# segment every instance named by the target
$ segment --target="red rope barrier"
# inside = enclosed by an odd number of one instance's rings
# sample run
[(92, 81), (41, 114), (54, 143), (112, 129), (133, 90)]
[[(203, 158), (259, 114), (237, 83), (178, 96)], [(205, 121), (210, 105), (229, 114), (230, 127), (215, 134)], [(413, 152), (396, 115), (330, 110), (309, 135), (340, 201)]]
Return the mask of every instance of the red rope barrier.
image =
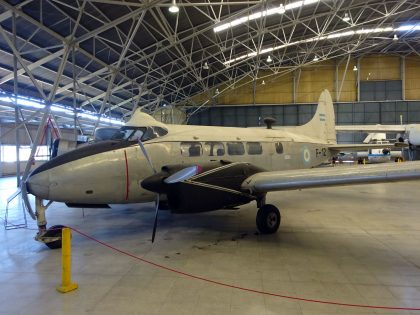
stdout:
[(276, 297), (298, 301), (339, 306), (346, 307), (350, 307), (374, 309), (396, 310), (405, 311), (419, 311), (420, 307), (418, 308), (401, 307), (372, 305), (358, 304), (344, 303), (332, 301), (313, 299), (306, 298), (286, 295), (269, 292), (242, 287), (222, 282), (209, 279), (174, 269), (145, 259), (137, 256), (129, 252), (122, 250), (104, 242), (97, 239), (91, 236), (72, 227), (69, 227), (74, 231), (79, 234), (99, 244), (112, 250), (130, 257), (155, 267), (169, 271), (180, 275), (214, 284), (226, 287), (240, 290), (250, 292)]

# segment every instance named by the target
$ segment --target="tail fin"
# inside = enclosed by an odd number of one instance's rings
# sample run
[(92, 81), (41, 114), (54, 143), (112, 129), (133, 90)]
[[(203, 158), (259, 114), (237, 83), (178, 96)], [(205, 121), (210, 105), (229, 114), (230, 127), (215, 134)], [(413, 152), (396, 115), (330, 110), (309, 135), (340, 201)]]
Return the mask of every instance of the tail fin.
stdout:
[(318, 138), (330, 144), (336, 144), (335, 118), (334, 109), (331, 96), (328, 90), (326, 88), (320, 95), (316, 112), (312, 119), (306, 124), (300, 127), (303, 133), (312, 136), (310, 137)]

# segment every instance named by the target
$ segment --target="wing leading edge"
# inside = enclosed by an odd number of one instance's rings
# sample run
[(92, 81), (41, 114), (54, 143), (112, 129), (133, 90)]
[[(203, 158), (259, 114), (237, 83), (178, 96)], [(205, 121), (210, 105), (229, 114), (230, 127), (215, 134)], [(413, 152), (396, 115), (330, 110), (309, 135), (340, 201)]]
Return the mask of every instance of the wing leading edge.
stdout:
[(372, 165), (353, 167), (332, 167), (304, 170), (276, 171), (277, 172), (261, 172), (248, 177), (242, 184), (242, 188), (253, 193), (261, 193), (273, 191), (290, 190), (308, 188), (361, 184), (403, 181), (420, 179), (420, 161), (418, 162), (410, 162), (390, 164)]

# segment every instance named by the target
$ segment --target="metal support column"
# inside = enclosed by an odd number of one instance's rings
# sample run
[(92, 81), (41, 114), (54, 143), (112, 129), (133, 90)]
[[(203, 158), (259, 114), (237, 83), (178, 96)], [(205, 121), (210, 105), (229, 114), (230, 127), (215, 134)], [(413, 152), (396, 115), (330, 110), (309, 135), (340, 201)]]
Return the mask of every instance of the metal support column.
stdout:
[(406, 98), (405, 94), (406, 80), (406, 74), (405, 69), (406, 67), (405, 56), (401, 56), (400, 59), (400, 74), (402, 85), (402, 100), (405, 100)]
[(360, 72), (361, 74), (360, 58), (357, 58), (357, 79), (356, 83), (357, 95), (356, 100), (357, 98), (357, 102), (360, 102)]
[(340, 64), (336, 58), (335, 69), (335, 85), (334, 83), (335, 91), (335, 101), (337, 102), (339, 98), (338, 93), (339, 88), (338, 85), (338, 76), (339, 64)]
[(350, 61), (351, 55), (349, 54), (347, 59), (346, 64), (343, 75), (338, 92), (336, 101), (339, 102), (340, 100), (342, 90), (346, 75), (347, 75), (348, 67)]
[[(17, 100), (18, 90), (18, 84), (17, 63), (17, 59), (16, 55), (13, 55), (13, 69), (14, 79), (13, 83), (14, 97), (15, 123), (16, 128), (15, 133), (16, 158), (16, 171), (17, 187), (20, 187), (21, 183), (21, 178), (20, 173), (21, 175), (20, 164), (20, 128), (18, 127), (20, 123), (19, 113), (19, 109)], [(16, 48), (16, 16), (14, 12), (12, 14), (12, 23), (13, 43)]]
[(72, 51), (72, 68), (73, 88), (73, 104), (74, 124), (74, 141), (77, 141), (77, 133), (78, 135), (77, 128), (77, 112), (76, 105), (77, 101), (76, 96), (76, 82), (75, 63), (75, 47), (73, 44)]

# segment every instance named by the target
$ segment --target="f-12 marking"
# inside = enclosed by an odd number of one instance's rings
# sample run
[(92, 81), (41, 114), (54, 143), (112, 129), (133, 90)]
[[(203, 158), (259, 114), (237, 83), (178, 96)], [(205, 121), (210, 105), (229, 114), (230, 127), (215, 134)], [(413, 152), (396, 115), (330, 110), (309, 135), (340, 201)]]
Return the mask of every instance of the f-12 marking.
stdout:
[(315, 155), (317, 158), (320, 157), (326, 157), (327, 155), (327, 149), (325, 148), (318, 149), (318, 147), (315, 151)]

